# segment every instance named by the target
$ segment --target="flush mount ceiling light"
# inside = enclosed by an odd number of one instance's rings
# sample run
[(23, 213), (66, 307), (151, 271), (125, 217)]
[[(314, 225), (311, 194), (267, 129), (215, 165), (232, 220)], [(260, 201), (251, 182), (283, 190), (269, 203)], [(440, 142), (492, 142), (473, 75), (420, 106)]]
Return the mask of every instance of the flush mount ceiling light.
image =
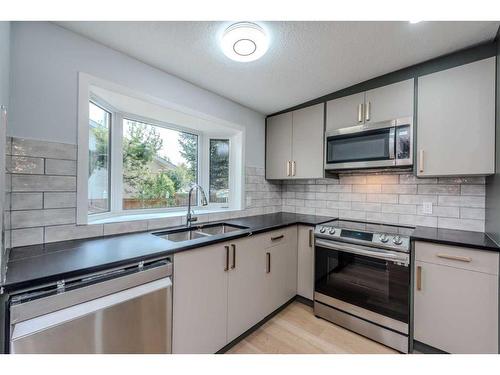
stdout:
[(233, 60), (241, 62), (247, 62), (257, 60), (265, 54), (268, 48), (268, 39), (264, 30), (256, 24), (249, 22), (238, 22), (228, 27), (223, 34), (221, 42), (221, 48), (226, 56)]

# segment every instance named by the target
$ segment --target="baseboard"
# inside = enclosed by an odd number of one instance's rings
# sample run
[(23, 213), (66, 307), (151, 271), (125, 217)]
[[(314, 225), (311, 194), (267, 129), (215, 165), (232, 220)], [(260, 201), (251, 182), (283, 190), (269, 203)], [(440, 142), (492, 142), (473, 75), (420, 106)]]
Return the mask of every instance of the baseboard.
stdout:
[(313, 307), (314, 305), (314, 301), (305, 297), (298, 295), (295, 298), (296, 301), (308, 306)]
[(413, 343), (413, 353), (430, 354), (450, 354), (446, 352), (428, 345), (418, 341), (414, 340)]
[(223, 354), (225, 353), (234, 346), (255, 331), (279, 313), (296, 300), (298, 296), (295, 296), (281, 306), (249, 329), (229, 343), (214, 354)]

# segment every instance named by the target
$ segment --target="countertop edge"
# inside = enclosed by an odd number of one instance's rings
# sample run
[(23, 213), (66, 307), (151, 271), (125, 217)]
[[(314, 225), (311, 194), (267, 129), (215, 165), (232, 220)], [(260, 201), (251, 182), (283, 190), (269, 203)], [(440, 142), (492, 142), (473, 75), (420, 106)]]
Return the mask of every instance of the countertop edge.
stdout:
[[(68, 271), (44, 277), (35, 278), (24, 281), (8, 283), (2, 285), (6, 293), (12, 293), (17, 291), (29, 289), (30, 287), (46, 285), (62, 279), (76, 278), (76, 277), (88, 274), (96, 273), (145, 260), (148, 260), (170, 256), (182, 252), (213, 245), (222, 242), (229, 241), (258, 234), (267, 232), (294, 225), (299, 225), (314, 226), (329, 221), (336, 220), (335, 217), (328, 218), (324, 216), (324, 220), (320, 220), (316, 222), (308, 222), (304, 220), (292, 220), (268, 226), (244, 229), (240, 231), (232, 232), (220, 237), (215, 236), (206, 241), (198, 243), (193, 243), (180, 246), (174, 249), (170, 249), (163, 251), (159, 251), (149, 254), (106, 263), (105, 264)], [(136, 233), (134, 234), (151, 234), (166, 229), (170, 230), (176, 227), (168, 228)], [(219, 221), (227, 223), (234, 221), (246, 219), (244, 217)], [(121, 234), (120, 236), (126, 236), (129, 234)]]

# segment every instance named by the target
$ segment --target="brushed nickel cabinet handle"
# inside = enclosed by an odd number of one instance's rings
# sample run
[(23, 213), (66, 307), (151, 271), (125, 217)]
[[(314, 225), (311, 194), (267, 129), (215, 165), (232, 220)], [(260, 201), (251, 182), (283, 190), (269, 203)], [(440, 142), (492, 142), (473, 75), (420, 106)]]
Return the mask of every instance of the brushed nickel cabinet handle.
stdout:
[(438, 254), (440, 253), (436, 254), (437, 257), (450, 260), (453, 260), (465, 262), (471, 262), (473, 258), (465, 256), (460, 256), (444, 254)]
[(236, 263), (236, 259), (235, 261), (236, 255), (236, 246), (235, 244), (231, 244), (232, 250), (232, 262), (231, 269), (235, 269)]
[(422, 287), (422, 268), (421, 266), (417, 266), (416, 279), (416, 286), (418, 291), (420, 291)]
[(284, 238), (284, 234), (274, 237), (271, 237), (271, 241), (274, 241)]
[(224, 271), (228, 271), (229, 269), (229, 247), (228, 245), (224, 246), (226, 251), (226, 253), (225, 266)]
[(359, 104), (358, 107), (358, 121), (360, 124), (363, 120), (363, 104)]
[(419, 172), (424, 172), (424, 150), (420, 150), (419, 155)]
[(365, 121), (370, 121), (371, 102), (367, 102), (366, 104), (365, 113)]
[(311, 228), (309, 231), (309, 247), (313, 247), (313, 231)]
[(270, 273), (271, 271), (271, 256), (270, 252), (267, 252), (266, 255), (266, 273)]
[(290, 173), (291, 165), (291, 161), (287, 161), (286, 166), (286, 172), (288, 177), (291, 176), (291, 171)]
[(295, 176), (296, 172), (296, 162), (294, 161), (292, 161), (292, 176)]

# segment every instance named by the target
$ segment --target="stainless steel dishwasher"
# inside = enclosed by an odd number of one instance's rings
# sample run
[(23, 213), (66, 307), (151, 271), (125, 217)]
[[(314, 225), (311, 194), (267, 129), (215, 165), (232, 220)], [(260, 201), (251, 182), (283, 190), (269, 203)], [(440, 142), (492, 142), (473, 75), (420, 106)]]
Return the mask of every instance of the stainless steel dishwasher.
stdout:
[(171, 353), (172, 327), (172, 265), (169, 259), (161, 259), (145, 263), (141, 262), (105, 272), (67, 281), (61, 281), (54, 285), (13, 296), (10, 302), (10, 353)]

